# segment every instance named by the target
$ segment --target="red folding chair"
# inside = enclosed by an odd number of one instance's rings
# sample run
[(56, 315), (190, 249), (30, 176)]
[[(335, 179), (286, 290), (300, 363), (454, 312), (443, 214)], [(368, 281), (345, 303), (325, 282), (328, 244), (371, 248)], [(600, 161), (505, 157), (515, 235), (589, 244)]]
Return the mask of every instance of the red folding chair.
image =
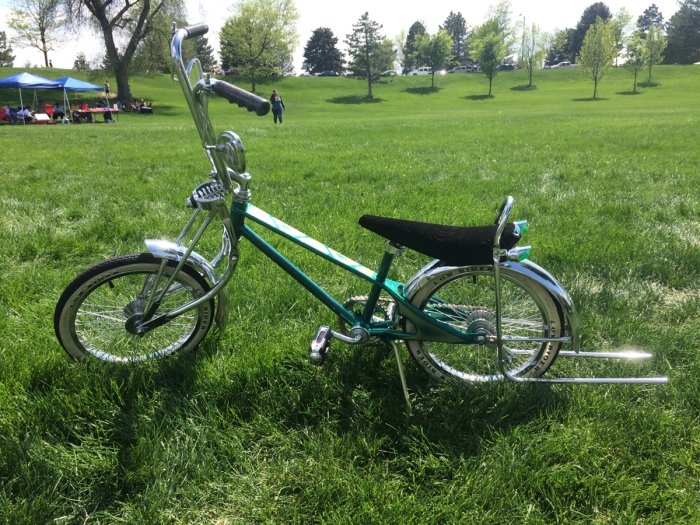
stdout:
[(87, 104), (82, 104), (81, 109), (81, 110), (86, 111), (89, 109), (89, 105)]
[(45, 113), (50, 116), (49, 117), (53, 118), (53, 105), (51, 104), (45, 104), (44, 107)]

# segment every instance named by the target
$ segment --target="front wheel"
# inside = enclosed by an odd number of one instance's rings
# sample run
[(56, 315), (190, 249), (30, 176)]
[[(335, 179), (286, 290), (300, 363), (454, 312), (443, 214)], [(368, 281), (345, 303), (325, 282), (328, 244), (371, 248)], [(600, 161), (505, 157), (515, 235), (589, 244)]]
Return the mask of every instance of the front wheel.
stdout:
[[(142, 314), (150, 295), (158, 296), (177, 265), (172, 261), (167, 262), (157, 288), (155, 282), (162, 260), (147, 252), (113, 258), (89, 268), (73, 280), (62, 294), (57, 304), (54, 317), (54, 327), (59, 342), (72, 357), (80, 360), (90, 354), (102, 360), (116, 362), (132, 362), (163, 357), (178, 350), (187, 351), (196, 347), (210, 330), (214, 312), (213, 299), (142, 335), (137, 335), (131, 326)], [(184, 265), (161, 300), (156, 316), (176, 309), (206, 294), (211, 289), (204, 278), (193, 269)]]
[[(495, 298), (493, 284), (493, 275), (488, 267), (465, 267), (455, 271), (449, 271), (448, 276), (435, 275), (425, 283), (409, 298), (412, 305), (429, 315), (465, 333), (496, 336)], [(552, 297), (541, 285), (521, 274), (502, 267), (501, 272), (501, 285), (502, 331), (504, 336), (537, 337), (560, 337), (564, 326), (563, 319)], [(407, 341), (409, 351), (419, 364), (434, 378), (443, 378), (447, 375), (473, 382), (498, 380), (503, 378), (497, 360), (497, 348), (495, 344), (455, 344), (421, 341)], [(559, 351), (560, 343), (546, 342), (508, 342), (504, 347), (505, 368), (510, 374), (520, 377), (539, 377), (550, 367)], [(409, 333), (413, 327), (408, 320), (406, 329)]]

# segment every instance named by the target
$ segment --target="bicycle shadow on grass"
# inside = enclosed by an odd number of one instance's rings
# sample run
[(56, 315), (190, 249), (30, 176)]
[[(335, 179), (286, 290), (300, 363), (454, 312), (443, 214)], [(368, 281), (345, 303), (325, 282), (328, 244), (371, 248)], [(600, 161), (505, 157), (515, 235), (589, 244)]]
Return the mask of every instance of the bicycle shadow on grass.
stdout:
[[(392, 347), (382, 346), (373, 350), (360, 347), (333, 356), (320, 373), (329, 376), (339, 391), (317, 408), (319, 421), (331, 418), (337, 422), (337, 432), (344, 434), (361, 434), (368, 431), (367, 422), (372, 421), (370, 432), (373, 438), (393, 445), (392, 454), (415, 455), (414, 440), (425, 441), (449, 457), (462, 457), (476, 454), (480, 443), (495, 431), (507, 432), (533, 420), (555, 417), (563, 412), (569, 400), (546, 384), (515, 384), (501, 381), (475, 384), (449, 379), (443, 382), (430, 379), (411, 359), (406, 360), (406, 352), (402, 349), (407, 382), (412, 401), (412, 410), (408, 413)], [(288, 407), (303, 416), (296, 420), (287, 420), (285, 424), (301, 431), (314, 425), (308, 418), (311, 406), (321, 397), (329, 395), (319, 382), (310, 383), (301, 391), (297, 407)]]
[(588, 98), (578, 98), (572, 99), (572, 101), (577, 102), (595, 102), (606, 101), (609, 99), (600, 97), (592, 98), (594, 97), (590, 97)]
[(414, 87), (406, 88), (403, 92), (416, 95), (428, 95), (433, 94), (438, 92), (442, 89), (434, 85), (434, 87)]
[(351, 95), (353, 96), (338, 97), (326, 100), (328, 103), (337, 104), (355, 105), (368, 104), (372, 104), (385, 102), (385, 100), (378, 97), (369, 98), (366, 96)]
[[(431, 379), (402, 351), (407, 382), (413, 405), (411, 413), (407, 410), (392, 348), (388, 346), (368, 347), (334, 347), (325, 365), (319, 369), (308, 364), (307, 352), (301, 351), (279, 356), (263, 355), (251, 347), (238, 347), (217, 337), (209, 337), (193, 352), (128, 366), (90, 359), (76, 365), (61, 364), (58, 368), (73, 368), (74, 375), (50, 373), (49, 382), (70, 382), (77, 395), (84, 391), (91, 394), (89, 405), (80, 409), (105, 422), (101, 431), (114, 448), (120, 464), (129, 464), (142, 436), (144, 418), (158, 421), (158, 429), (152, 437), (158, 440), (193, 424), (190, 419), (201, 420), (206, 412), (226, 414), (235, 420), (234, 426), (259, 424), (261, 413), (268, 425), (302, 433), (327, 432), (361, 437), (388, 444), (386, 458), (400, 454), (410, 458), (423, 456), (426, 448), (437, 450), (450, 459), (477, 455), (482, 442), (492, 438), (494, 432), (508, 433), (531, 421), (555, 419), (566, 412), (568, 401), (565, 391), (552, 389), (551, 385), (498, 382), (471, 384), (456, 380), (438, 381)], [(103, 504), (107, 508), (131, 489), (128, 480), (105, 489)], [(47, 425), (64, 425), (61, 412), (56, 411), (56, 422)], [(71, 385), (55, 384), (53, 388), (70, 391)]]
[(639, 91), (625, 91), (623, 92), (616, 92), (617, 95), (628, 96), (640, 95), (643, 94)]

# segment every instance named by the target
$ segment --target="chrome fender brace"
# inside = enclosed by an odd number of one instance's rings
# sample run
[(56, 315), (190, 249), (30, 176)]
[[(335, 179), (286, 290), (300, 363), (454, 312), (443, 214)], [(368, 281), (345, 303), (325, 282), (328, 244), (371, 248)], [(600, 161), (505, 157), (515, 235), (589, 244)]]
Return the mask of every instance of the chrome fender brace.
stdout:
[[(612, 358), (625, 359), (651, 359), (651, 354), (637, 351), (617, 352), (580, 352), (581, 335), (580, 330), (580, 320), (573, 302), (569, 295), (551, 274), (536, 264), (526, 260), (521, 262), (508, 261), (499, 263), (499, 270), (504, 273), (519, 274), (535, 282), (544, 288), (558, 305), (565, 317), (567, 337), (560, 338), (560, 342), (571, 342), (573, 350), (559, 350), (558, 357)], [(640, 384), (649, 383), (656, 384), (669, 382), (667, 377), (658, 377), (636, 378), (631, 377), (611, 378), (564, 378), (518, 377), (511, 375), (503, 366), (503, 345), (509, 338), (504, 336), (502, 341), (494, 341), (498, 346), (498, 364), (504, 377), (515, 382), (578, 383), (593, 383), (604, 384), (627, 383)], [(440, 261), (435, 260), (424, 267), (407, 282), (404, 289), (404, 296), (410, 302), (426, 284), (433, 282), (445, 273), (452, 274), (476, 269), (488, 271), (494, 271), (491, 265), (465, 267), (440, 266)]]
[[(145, 243), (148, 250), (154, 256), (176, 262), (180, 262), (187, 252), (187, 248), (168, 241), (162, 240), (146, 239)], [(193, 268), (206, 277), (213, 286), (221, 279), (212, 264), (205, 258), (192, 250), (184, 263)], [(225, 329), (228, 321), (229, 304), (230, 302), (229, 293), (226, 287), (222, 286), (217, 295), (217, 311), (214, 319), (218, 328), (222, 333)]]

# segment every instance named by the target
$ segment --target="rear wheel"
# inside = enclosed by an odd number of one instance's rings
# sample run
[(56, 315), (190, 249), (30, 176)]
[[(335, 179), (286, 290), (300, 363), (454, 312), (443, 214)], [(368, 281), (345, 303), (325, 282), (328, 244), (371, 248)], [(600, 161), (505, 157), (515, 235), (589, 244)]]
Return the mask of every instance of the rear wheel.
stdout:
[[(451, 271), (448, 277), (436, 275), (415, 291), (410, 299), (413, 306), (465, 333), (478, 333), (488, 336), (496, 336), (495, 300), (492, 274), (486, 267), (466, 267), (458, 271)], [(501, 274), (502, 331), (504, 336), (539, 337), (560, 337), (563, 326), (562, 316), (549, 293), (536, 282), (522, 275), (503, 268)], [(497, 360), (497, 348), (495, 344), (455, 344), (427, 341), (406, 341), (409, 351), (421, 366), (433, 377), (440, 378), (450, 375), (465, 381), (489, 381), (503, 379)], [(552, 365), (561, 343), (543, 342), (508, 342), (504, 347), (505, 366), (509, 373), (519, 377), (538, 377)], [(409, 320), (405, 330), (411, 332), (413, 328)]]
[[(175, 263), (171, 260), (166, 265), (157, 290), (154, 290), (156, 277), (162, 260), (148, 253), (117, 257), (98, 264), (81, 273), (64, 291), (56, 307), (54, 318), (55, 332), (63, 348), (74, 358), (81, 359), (91, 354), (100, 359), (116, 362), (129, 362), (162, 357), (179, 350), (187, 351), (196, 347), (210, 329), (214, 311), (214, 301), (210, 300), (141, 336), (137, 335), (134, 327), (144, 310), (150, 295), (157, 296), (175, 269)], [(207, 293), (210, 288), (205, 279), (191, 267), (183, 266), (160, 303), (156, 316), (172, 311)]]

